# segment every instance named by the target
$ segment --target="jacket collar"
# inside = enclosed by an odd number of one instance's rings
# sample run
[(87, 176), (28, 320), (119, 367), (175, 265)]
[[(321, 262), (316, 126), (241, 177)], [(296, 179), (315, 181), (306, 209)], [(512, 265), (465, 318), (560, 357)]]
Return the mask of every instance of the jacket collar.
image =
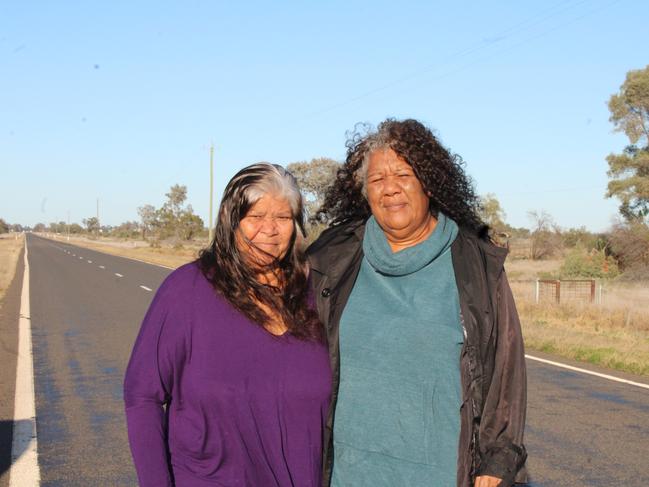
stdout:
[(352, 263), (355, 254), (354, 250), (362, 245), (365, 229), (365, 222), (358, 220), (327, 229), (314, 246), (320, 244), (318, 249), (309, 249), (309, 258), (311, 269), (334, 278), (343, 270)]
[[(472, 249), (477, 252), (482, 257), (487, 280), (492, 283), (497, 282), (504, 270), (504, 264), (508, 253), (508, 249), (497, 246), (491, 242), (480, 238), (468, 229), (461, 228), (458, 236), (452, 246), (452, 251), (454, 250), (459, 255), (466, 255), (466, 252)], [(465, 262), (459, 259), (456, 261), (454, 258), (454, 266), (464, 266)]]

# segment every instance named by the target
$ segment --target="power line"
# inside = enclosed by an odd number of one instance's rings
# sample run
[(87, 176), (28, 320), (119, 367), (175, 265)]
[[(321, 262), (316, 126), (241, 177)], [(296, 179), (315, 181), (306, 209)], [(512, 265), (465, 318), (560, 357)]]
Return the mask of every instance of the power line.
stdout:
[(498, 194), (499, 197), (504, 196), (508, 196), (524, 194), (538, 194), (549, 193), (568, 192), (587, 191), (598, 190), (602, 190), (607, 189), (600, 186), (584, 186), (580, 187), (558, 188), (541, 189), (537, 190), (531, 190), (527, 189), (523, 191), (520, 191), (501, 193)]
[[(587, 0), (580, 0), (575, 3), (567, 2), (560, 2), (547, 9), (545, 9), (522, 21), (513, 25), (473, 46), (461, 50), (445, 58), (441, 61), (426, 66), (414, 72), (354, 97), (309, 114), (304, 118), (312, 118), (348, 105), (416, 78), (453, 60), (460, 59), (490, 48), (504, 40), (519, 32), (524, 32), (558, 15), (584, 4), (591, 3)], [(498, 55), (545, 36), (622, 1), (615, 0), (601, 7), (591, 10), (560, 25), (556, 25), (507, 48), (478, 59), (447, 72), (434, 77), (433, 80), (439, 80), (462, 71), (478, 63), (492, 58)]]

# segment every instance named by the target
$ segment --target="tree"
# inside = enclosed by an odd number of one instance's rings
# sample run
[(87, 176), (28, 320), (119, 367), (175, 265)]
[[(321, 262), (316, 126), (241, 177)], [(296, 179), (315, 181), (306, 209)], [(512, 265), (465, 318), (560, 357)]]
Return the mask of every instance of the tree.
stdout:
[(643, 221), (649, 214), (649, 65), (645, 69), (629, 71), (619, 93), (612, 95), (608, 103), (608, 107), (611, 113), (609, 120), (613, 123), (617, 132), (624, 132), (628, 138), (630, 143), (621, 154), (611, 154), (606, 158), (609, 165), (608, 175), (611, 180), (608, 185), (607, 197), (616, 197), (621, 201), (620, 210), (621, 215), (628, 221), (638, 220)]
[(159, 228), (161, 237), (172, 237), (176, 240), (189, 240), (203, 229), (203, 221), (194, 213), (191, 205), (184, 206), (187, 196), (187, 186), (176, 184), (170, 188), (170, 192), (166, 193), (167, 200), (160, 209), (156, 211), (155, 225)]
[(194, 214), (191, 205), (188, 205), (187, 209), (181, 213), (178, 223), (179, 225), (180, 235), (183, 240), (190, 240), (204, 229), (204, 224), (202, 220), (198, 215)]
[(641, 222), (620, 222), (613, 225), (610, 235), (610, 244), (612, 253), (619, 263), (622, 270), (627, 278), (632, 279), (647, 280), (649, 273), (649, 226)]
[(121, 224), (117, 227), (112, 230), (111, 234), (119, 238), (136, 238), (140, 232), (140, 224), (135, 221), (126, 221)]
[(98, 233), (99, 229), (99, 221), (97, 217), (90, 217), (86, 219), (83, 219), (83, 223), (86, 227), (87, 232), (92, 234), (93, 233)]
[(585, 226), (582, 226), (577, 228), (570, 228), (561, 232), (564, 247), (569, 248), (574, 248), (579, 246), (583, 247), (587, 250), (595, 249), (599, 251), (606, 251), (608, 245), (607, 234), (598, 234), (588, 231)]
[(187, 190), (186, 186), (176, 184), (170, 188), (170, 192), (166, 193), (167, 200), (157, 212), (156, 217), (162, 238), (172, 236), (174, 236), (176, 240), (180, 238), (179, 222), (181, 217), (182, 206), (187, 196)]
[(530, 233), (531, 245), (530, 257), (534, 260), (539, 260), (551, 257), (561, 248), (562, 240), (560, 229), (549, 214), (544, 211), (539, 212), (531, 211), (527, 214), (533, 224), (531, 235)]
[(307, 217), (307, 243), (313, 242), (326, 227), (326, 223), (314, 220), (317, 211), (323, 204), (327, 189), (332, 185), (336, 177), (337, 172), (341, 165), (339, 162), (329, 158), (322, 157), (320, 158), (315, 158), (308, 162), (304, 161), (296, 162), (287, 165), (287, 170), (293, 174), (297, 180), (304, 198)]
[(10, 227), (4, 219), (0, 218), (0, 234), (7, 233), (10, 231)]
[(141, 221), (141, 226), (142, 238), (146, 239), (148, 234), (151, 232), (156, 225), (157, 217), (157, 213), (154, 205), (146, 204), (138, 208), (137, 212), (140, 217)]
[(49, 232), (56, 233), (66, 233), (67, 228), (67, 224), (63, 221), (59, 221), (58, 223), (56, 222), (51, 222), (49, 225)]
[(330, 158), (320, 157), (322, 158), (315, 158), (308, 162), (304, 161), (296, 162), (287, 165), (287, 170), (293, 174), (297, 180), (305, 199), (305, 203), (307, 214), (311, 219), (324, 201), (325, 194), (330, 185), (334, 182), (337, 172), (340, 167), (340, 163)]
[(492, 229), (494, 233), (500, 233), (505, 232), (507, 226), (505, 222), (506, 215), (494, 193), (489, 193), (480, 197), (480, 209), (479, 214), (483, 221)]
[(46, 227), (44, 223), (39, 222), (39, 223), (36, 224), (33, 229), (34, 232), (44, 232), (46, 231)]
[(69, 232), (72, 234), (80, 234), (84, 231), (82, 226), (77, 223), (71, 223), (69, 227)]
[(182, 204), (186, 201), (187, 195), (187, 187), (184, 185), (180, 185), (176, 184), (170, 188), (170, 192), (166, 193), (167, 201), (164, 203), (163, 208), (170, 212), (174, 218), (179, 218), (182, 211), (183, 211)]

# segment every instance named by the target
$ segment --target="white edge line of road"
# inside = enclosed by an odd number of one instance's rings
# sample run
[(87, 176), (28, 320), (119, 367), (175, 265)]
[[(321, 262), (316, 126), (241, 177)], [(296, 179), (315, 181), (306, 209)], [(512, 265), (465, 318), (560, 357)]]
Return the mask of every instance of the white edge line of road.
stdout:
[(524, 356), (528, 359), (566, 369), (614, 381), (647, 389), (649, 389), (649, 384), (636, 382), (606, 374), (596, 372), (553, 361), (532, 356), (527, 354)]
[[(125, 259), (139, 262), (167, 269), (173, 270), (177, 269), (175, 267), (171, 267), (155, 263), (150, 262), (143, 260), (130, 257), (122, 256), (105, 252), (95, 249), (89, 247), (85, 247), (77, 246), (73, 244), (65, 242), (66, 244), (74, 247), (89, 250), (113, 257), (117, 257)], [(39, 237), (44, 238), (50, 240), (57, 241), (46, 237)]]
[(39, 486), (40, 482), (40, 473), (38, 463), (36, 421), (33, 366), (33, 355), (29, 293), (29, 269), (28, 258), (27, 241), (25, 237), (24, 271), (19, 321), (18, 350), (15, 391), (15, 397), (11, 465), (9, 475), (9, 487)]

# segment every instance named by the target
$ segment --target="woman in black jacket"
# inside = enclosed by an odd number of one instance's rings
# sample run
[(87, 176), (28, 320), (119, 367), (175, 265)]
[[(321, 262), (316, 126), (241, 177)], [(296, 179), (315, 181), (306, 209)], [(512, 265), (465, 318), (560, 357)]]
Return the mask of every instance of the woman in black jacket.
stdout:
[(348, 145), (348, 156), (318, 215), (332, 224), (308, 250), (319, 314), (327, 329), (334, 384), (324, 455), (325, 486), (416, 485), (475, 487), (509, 486), (524, 479), (525, 450), (523, 441), (526, 401), (526, 377), (523, 346), (519, 320), (503, 267), (506, 251), (490, 243), (485, 226), (477, 214), (478, 200), (458, 158), (447, 151), (427, 128), (416, 120), (385, 120), (375, 132), (353, 138)]

